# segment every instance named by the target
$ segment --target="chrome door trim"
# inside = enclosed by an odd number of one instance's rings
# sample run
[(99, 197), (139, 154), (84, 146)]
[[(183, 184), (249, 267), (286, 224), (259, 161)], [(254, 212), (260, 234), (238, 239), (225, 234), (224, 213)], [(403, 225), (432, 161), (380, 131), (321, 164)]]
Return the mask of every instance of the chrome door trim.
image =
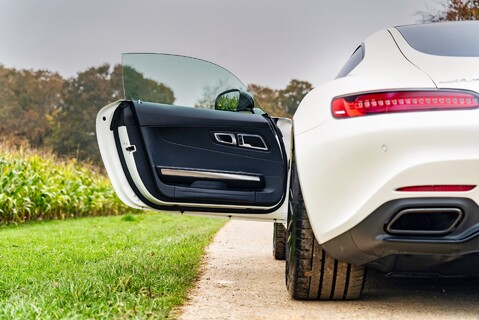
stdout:
[(184, 169), (173, 169), (161, 168), (160, 170), (162, 175), (169, 176), (184, 177), (205, 179), (222, 180), (248, 181), (253, 182), (259, 182), (261, 181), (260, 177), (256, 176), (252, 176), (240, 174), (226, 173), (218, 172), (200, 171)]

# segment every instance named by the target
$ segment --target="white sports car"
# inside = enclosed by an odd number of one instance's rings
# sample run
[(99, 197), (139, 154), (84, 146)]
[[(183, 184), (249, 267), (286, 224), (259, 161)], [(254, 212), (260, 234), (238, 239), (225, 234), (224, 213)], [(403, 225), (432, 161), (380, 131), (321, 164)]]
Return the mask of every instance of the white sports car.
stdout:
[(479, 81), (479, 22), (456, 22), (402, 26), (376, 32), (358, 47), (335, 79), (310, 92), (303, 100), (294, 117), (294, 129), (290, 119), (270, 117), (255, 106), (256, 102), (239, 80), (227, 70), (206, 61), (181, 56), (150, 54), (127, 54), (123, 56), (125, 100), (114, 102), (99, 111), (96, 124), (99, 147), (110, 178), (119, 197), (131, 207), (275, 222), (274, 253), (276, 258), (286, 258), (286, 284), (291, 296), (298, 299), (356, 299), (360, 297), (365, 277), (365, 266), (388, 274), (411, 275), (479, 276)]

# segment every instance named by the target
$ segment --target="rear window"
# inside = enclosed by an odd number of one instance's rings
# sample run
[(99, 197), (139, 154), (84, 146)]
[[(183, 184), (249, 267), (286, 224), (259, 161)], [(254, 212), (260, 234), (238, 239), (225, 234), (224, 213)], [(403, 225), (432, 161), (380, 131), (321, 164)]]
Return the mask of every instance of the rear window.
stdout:
[(396, 27), (411, 47), (420, 52), (432, 55), (459, 57), (479, 57), (479, 22), (473, 21), (455, 22), (435, 23), (403, 26)]

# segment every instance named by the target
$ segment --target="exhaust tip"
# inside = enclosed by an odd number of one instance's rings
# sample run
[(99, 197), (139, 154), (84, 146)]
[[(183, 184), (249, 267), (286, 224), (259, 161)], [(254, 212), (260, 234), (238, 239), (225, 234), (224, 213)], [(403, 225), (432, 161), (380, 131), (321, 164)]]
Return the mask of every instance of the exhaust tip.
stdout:
[(386, 226), (386, 230), (389, 234), (396, 235), (418, 235), (437, 236), (447, 234), (453, 231), (457, 227), (463, 216), (462, 210), (458, 208), (408, 208), (397, 213)]

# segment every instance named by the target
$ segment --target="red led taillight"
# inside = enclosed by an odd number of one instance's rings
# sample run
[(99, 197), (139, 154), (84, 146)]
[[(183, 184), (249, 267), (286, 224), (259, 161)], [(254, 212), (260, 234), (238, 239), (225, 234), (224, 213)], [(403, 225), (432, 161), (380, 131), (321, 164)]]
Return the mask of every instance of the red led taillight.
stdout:
[(406, 192), (464, 192), (469, 191), (475, 188), (477, 186), (473, 185), (424, 185), (420, 186), (411, 186), (399, 188), (395, 191)]
[(469, 93), (453, 91), (397, 91), (393, 92), (368, 93), (336, 98), (332, 101), (332, 113), (335, 118), (346, 118), (362, 116), (373, 114), (419, 111), (473, 109), (479, 107), (479, 101), (476, 95)]

